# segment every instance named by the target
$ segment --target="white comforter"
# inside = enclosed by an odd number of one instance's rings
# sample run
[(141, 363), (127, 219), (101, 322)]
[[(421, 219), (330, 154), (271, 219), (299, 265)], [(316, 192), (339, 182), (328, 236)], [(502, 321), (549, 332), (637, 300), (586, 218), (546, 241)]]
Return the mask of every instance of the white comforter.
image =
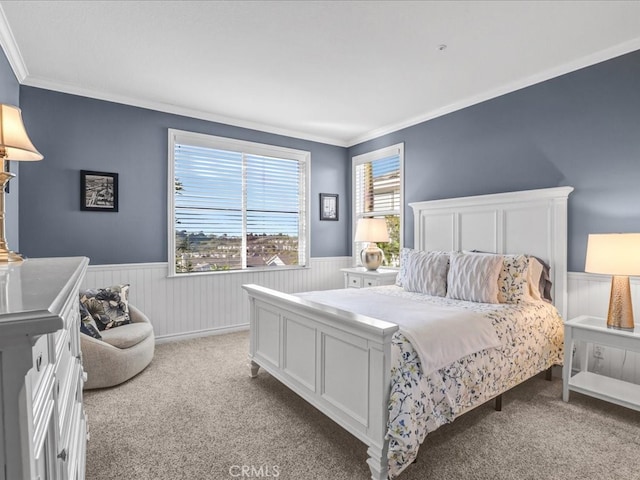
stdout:
[(460, 307), (433, 305), (407, 298), (395, 297), (391, 303), (388, 296), (379, 294), (375, 289), (345, 289), (339, 290), (308, 292), (297, 294), (301, 298), (397, 324), (401, 333), (410, 341), (420, 358), (424, 374), (429, 374), (465, 356), (490, 348), (495, 348), (501, 344), (492, 324), (492, 320), (481, 314)]

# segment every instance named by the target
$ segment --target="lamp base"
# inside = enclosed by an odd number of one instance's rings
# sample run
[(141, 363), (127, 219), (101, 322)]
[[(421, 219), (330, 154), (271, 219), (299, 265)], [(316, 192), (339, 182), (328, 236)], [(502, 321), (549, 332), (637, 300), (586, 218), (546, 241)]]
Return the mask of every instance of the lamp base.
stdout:
[(375, 243), (371, 242), (361, 251), (360, 256), (362, 264), (367, 270), (371, 271), (375, 271), (381, 264), (384, 257), (383, 252)]
[(4, 235), (4, 187), (16, 174), (2, 170), (4, 171), (0, 171), (0, 263), (18, 262), (22, 262), (22, 257), (16, 253), (10, 250)]
[(5, 209), (4, 205), (5, 187), (9, 180), (16, 175), (7, 171), (0, 171), (0, 263), (19, 262), (23, 260), (21, 256), (9, 250), (5, 237)]
[(22, 262), (23, 258), (18, 254), (12, 251), (10, 251), (6, 249), (0, 248), (0, 264), (3, 263), (11, 263)]
[(610, 299), (607, 321), (607, 327), (610, 328), (625, 330), (634, 330), (634, 324), (631, 298), (629, 276), (612, 276)]

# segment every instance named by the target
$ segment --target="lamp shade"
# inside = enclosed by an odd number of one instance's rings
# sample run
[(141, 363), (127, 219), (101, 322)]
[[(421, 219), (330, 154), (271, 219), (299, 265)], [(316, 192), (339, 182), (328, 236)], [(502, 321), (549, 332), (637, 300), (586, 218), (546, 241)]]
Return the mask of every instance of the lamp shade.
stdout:
[(355, 237), (354, 241), (359, 242), (390, 242), (386, 221), (384, 218), (360, 218), (357, 223)]
[(4, 153), (4, 160), (21, 161), (35, 161), (42, 160), (43, 156), (34, 146), (28, 136), (23, 123), (20, 109), (12, 105), (0, 104), (0, 152)]
[(584, 272), (625, 276), (631, 276), (640, 275), (640, 233), (618, 233), (616, 234), (590, 234), (588, 238), (586, 259)]

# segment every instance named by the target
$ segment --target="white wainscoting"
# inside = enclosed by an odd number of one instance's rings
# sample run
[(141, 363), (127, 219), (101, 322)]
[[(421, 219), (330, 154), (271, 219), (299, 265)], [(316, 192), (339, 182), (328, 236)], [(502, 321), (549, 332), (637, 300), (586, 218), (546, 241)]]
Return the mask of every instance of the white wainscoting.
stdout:
[[(580, 315), (591, 315), (606, 318), (609, 302), (611, 276), (571, 272), (568, 275), (568, 318), (573, 318)], [(601, 347), (603, 359), (595, 358), (593, 352), (593, 346), (589, 346), (589, 370), (608, 376), (640, 384), (640, 355), (635, 353), (609, 347)], [(631, 277), (631, 292), (635, 315), (636, 328), (640, 328), (640, 279)]]
[(325, 257), (310, 259), (310, 268), (277, 271), (269, 270), (246, 272), (236, 272), (167, 278), (167, 263), (126, 264), (89, 266), (82, 288), (96, 288), (127, 283), (131, 285), (130, 302), (147, 314), (154, 326), (156, 338), (159, 342), (176, 339), (201, 336), (209, 334), (222, 333), (248, 328), (248, 301), (240, 285), (253, 283), (289, 293), (338, 288), (344, 288), (344, 278), (339, 269), (352, 266), (352, 257)]
[[(167, 265), (163, 263), (107, 265), (89, 266), (84, 282), (83, 288), (92, 288), (127, 283), (131, 284), (130, 301), (144, 311), (153, 322), (157, 340), (161, 341), (235, 331), (248, 328), (248, 302), (240, 285), (247, 283), (254, 283), (289, 293), (304, 291), (343, 288), (345, 279), (339, 269), (352, 266), (352, 257), (311, 258), (309, 269), (278, 271), (242, 272), (185, 277), (167, 278)], [(582, 314), (606, 317), (609, 299), (610, 277), (576, 272), (568, 272), (568, 319)], [(640, 384), (640, 355), (603, 346), (603, 359), (595, 359), (590, 345), (590, 368), (603, 374)], [(633, 301), (637, 314), (637, 321), (640, 325), (640, 279), (632, 277), (631, 282)]]

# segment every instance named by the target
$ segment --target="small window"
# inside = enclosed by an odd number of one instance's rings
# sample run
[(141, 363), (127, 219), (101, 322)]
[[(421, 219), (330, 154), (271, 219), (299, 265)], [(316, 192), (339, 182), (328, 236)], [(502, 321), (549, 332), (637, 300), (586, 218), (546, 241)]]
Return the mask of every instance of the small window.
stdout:
[(169, 130), (169, 213), (169, 271), (170, 275), (268, 268), (301, 267), (308, 265), (308, 187), (310, 152), (174, 130)]
[[(353, 183), (352, 187), (353, 195), (353, 233), (358, 219), (367, 217), (386, 218), (390, 242), (377, 244), (384, 252), (385, 258), (383, 266), (399, 266), (399, 253), (402, 242), (403, 170), (403, 158), (404, 144), (399, 144), (389, 147), (353, 157)], [(359, 252), (366, 246), (360, 242), (354, 242), (353, 253), (356, 265), (360, 264)]]

